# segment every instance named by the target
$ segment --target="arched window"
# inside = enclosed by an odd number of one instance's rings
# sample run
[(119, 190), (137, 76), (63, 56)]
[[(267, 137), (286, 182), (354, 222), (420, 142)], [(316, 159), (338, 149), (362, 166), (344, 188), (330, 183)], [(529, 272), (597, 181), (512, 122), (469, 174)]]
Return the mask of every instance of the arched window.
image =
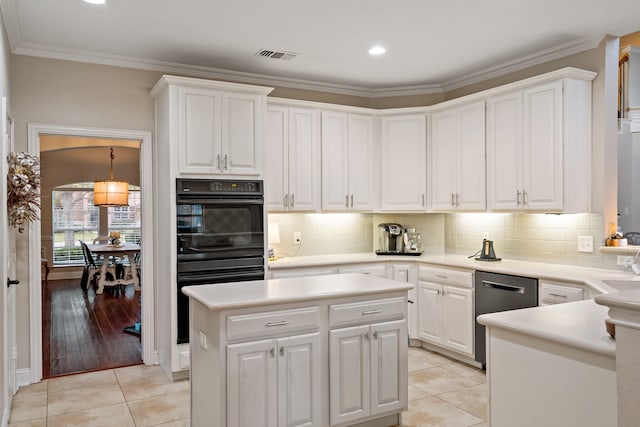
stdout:
[[(93, 205), (93, 182), (84, 182), (65, 185), (54, 188), (52, 192), (52, 210), (53, 264), (58, 267), (84, 264), (80, 241), (91, 242), (100, 235), (108, 235), (109, 231), (120, 231), (121, 239), (125, 242), (140, 242), (140, 187), (130, 185), (129, 200), (129, 206), (122, 207), (100, 208)], [(100, 213), (108, 215), (108, 229), (100, 230)]]

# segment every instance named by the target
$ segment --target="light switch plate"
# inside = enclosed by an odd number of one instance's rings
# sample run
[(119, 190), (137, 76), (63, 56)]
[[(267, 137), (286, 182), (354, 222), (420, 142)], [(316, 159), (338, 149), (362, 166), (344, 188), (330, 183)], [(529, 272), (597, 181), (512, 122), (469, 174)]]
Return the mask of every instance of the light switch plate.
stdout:
[(578, 252), (585, 253), (593, 253), (594, 251), (594, 240), (593, 236), (578, 236)]

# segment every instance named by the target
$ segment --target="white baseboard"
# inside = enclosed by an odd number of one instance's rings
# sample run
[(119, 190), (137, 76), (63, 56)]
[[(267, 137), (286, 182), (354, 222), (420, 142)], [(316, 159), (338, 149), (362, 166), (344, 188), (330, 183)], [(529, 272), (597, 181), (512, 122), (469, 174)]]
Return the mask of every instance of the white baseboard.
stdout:
[(2, 427), (7, 427), (10, 413), (11, 404), (10, 402), (8, 407), (4, 409), (2, 416), (2, 421), (0, 425)]
[(31, 373), (29, 368), (23, 368), (21, 369), (17, 369), (16, 372), (16, 384), (18, 390), (21, 386), (26, 386), (31, 384)]

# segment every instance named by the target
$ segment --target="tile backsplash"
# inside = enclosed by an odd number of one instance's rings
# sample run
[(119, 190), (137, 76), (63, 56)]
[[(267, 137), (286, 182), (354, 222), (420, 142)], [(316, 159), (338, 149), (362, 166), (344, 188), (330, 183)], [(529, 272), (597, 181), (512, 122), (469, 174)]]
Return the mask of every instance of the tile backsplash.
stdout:
[[(283, 257), (296, 256), (372, 252), (378, 248), (377, 225), (384, 222), (397, 222), (406, 227), (414, 227), (421, 233), (426, 255), (449, 254), (471, 255), (480, 249), (484, 233), (488, 233), (488, 238), (493, 241), (497, 257), (523, 260), (601, 268), (617, 269), (615, 256), (599, 254), (598, 247), (603, 246), (604, 228), (602, 216), (597, 214), (562, 214), (478, 213), (435, 214), (384, 214), (358, 213), (324, 214), (288, 213), (284, 214), (269, 214), (269, 220), (278, 222), (281, 244), (273, 244), (276, 253)], [(583, 236), (594, 236), (594, 254), (577, 253), (577, 238)], [(293, 244), (293, 232), (301, 232), (302, 243), (299, 247)]]

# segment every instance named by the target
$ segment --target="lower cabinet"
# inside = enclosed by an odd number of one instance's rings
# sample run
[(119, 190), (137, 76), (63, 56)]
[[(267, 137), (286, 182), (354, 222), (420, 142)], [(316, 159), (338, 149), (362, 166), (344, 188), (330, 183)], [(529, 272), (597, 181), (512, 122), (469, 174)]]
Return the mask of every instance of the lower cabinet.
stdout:
[(329, 332), (330, 366), (330, 417), (331, 425), (336, 425), (359, 421), (377, 415), (401, 410), (407, 403), (407, 340), (406, 323), (403, 319), (393, 321), (336, 329)]
[(584, 288), (580, 285), (569, 285), (539, 280), (538, 295), (539, 306), (556, 304), (584, 300), (585, 293)]
[[(474, 355), (473, 334), (474, 329), (472, 275), (468, 272), (453, 271), (424, 267), (420, 267), (417, 289), (418, 295), (418, 337), (423, 340), (470, 356)], [(460, 286), (452, 285), (453, 282)]]
[(408, 292), (408, 311), (407, 315), (408, 329), (408, 334), (411, 339), (418, 339), (417, 326), (417, 290), (415, 286), (417, 283), (417, 268), (415, 264), (404, 263), (400, 264), (393, 263), (395, 264), (389, 264), (387, 270), (387, 278), (390, 279), (407, 283), (413, 284), (415, 287)]
[(229, 426), (320, 426), (321, 396), (321, 340), (319, 332), (302, 335), (227, 345), (227, 418)]

